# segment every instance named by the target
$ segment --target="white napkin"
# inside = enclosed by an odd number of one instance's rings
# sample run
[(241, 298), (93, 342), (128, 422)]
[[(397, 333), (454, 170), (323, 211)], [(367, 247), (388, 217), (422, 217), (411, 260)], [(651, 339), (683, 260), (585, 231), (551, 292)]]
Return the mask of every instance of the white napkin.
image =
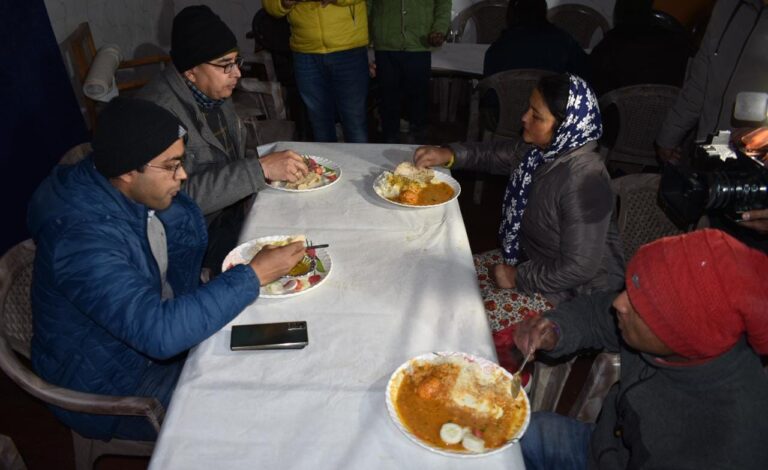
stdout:
[(122, 59), (120, 51), (117, 45), (112, 44), (108, 44), (101, 47), (98, 51), (92, 63), (83, 85), (83, 93), (88, 97), (96, 101), (107, 102), (118, 95), (118, 91), (115, 78), (115, 74)]

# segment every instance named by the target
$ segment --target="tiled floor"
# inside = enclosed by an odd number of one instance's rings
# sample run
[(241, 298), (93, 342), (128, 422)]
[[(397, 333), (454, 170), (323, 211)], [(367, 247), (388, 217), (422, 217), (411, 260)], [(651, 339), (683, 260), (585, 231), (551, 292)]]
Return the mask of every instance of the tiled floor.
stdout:
[[(29, 470), (74, 470), (74, 459), (70, 432), (57, 421), (44, 405), (21, 390), (4, 375), (0, 373), (0, 434), (9, 435), (15, 442)], [(474, 204), (472, 200), (475, 178), (475, 174), (471, 172), (455, 172), (454, 176), (463, 184), (459, 202), (473, 252), (479, 252), (494, 248), (496, 244), (496, 232), (500, 219), (501, 202), (506, 182), (504, 177), (484, 177), (484, 187), (480, 205)], [(437, 106), (433, 107), (432, 124), (429, 128), (427, 143), (436, 144), (464, 140), (466, 133), (466, 106), (459, 109), (457, 123), (437, 123)], [(103, 457), (97, 464), (98, 470), (131, 470), (146, 469), (149, 459), (114, 457)], [(561, 408), (566, 409), (574, 399), (588, 367), (588, 361), (581, 361), (576, 363), (575, 384), (567, 384)]]

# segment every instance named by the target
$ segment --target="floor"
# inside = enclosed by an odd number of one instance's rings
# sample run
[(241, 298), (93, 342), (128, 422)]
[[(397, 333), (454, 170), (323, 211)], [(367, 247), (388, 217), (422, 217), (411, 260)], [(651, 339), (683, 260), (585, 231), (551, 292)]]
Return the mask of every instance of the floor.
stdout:
[[(13, 439), (29, 470), (74, 470), (74, 458), (70, 432), (57, 421), (44, 405), (21, 390), (4, 375), (0, 374), (0, 434), (8, 435)], [(462, 186), (459, 202), (473, 252), (481, 252), (496, 247), (496, 231), (500, 220), (501, 202), (506, 182), (504, 177), (485, 177), (480, 205), (472, 201), (476, 177), (475, 173), (456, 171), (454, 175)], [(466, 135), (467, 106), (465, 102), (459, 109), (457, 122), (438, 123), (437, 104), (433, 106), (428, 134), (429, 144), (439, 144), (464, 140)], [(138, 470), (147, 468), (148, 458), (104, 457), (97, 462), (96, 469), (101, 470)], [(588, 370), (589, 360), (580, 360), (574, 366), (573, 380), (567, 384), (561, 402), (561, 410), (566, 410), (573, 401)], [(375, 128), (371, 133), (375, 140)]]

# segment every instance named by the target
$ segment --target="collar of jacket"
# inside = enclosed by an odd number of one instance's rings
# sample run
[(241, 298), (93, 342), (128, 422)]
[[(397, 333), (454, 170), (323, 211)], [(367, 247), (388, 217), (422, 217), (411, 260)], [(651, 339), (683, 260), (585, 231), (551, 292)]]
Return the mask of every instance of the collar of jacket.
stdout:
[[(196, 101), (192, 90), (186, 85), (184, 77), (177, 71), (175, 67), (169, 66), (163, 72), (164, 77), (173, 93), (175, 94), (178, 100), (186, 110), (191, 122), (195, 123), (196, 130), (209, 145), (219, 149), (222, 153), (226, 153), (226, 150), (207, 125), (206, 119)], [(222, 100), (221, 108), (228, 125), (234, 125), (237, 119), (230, 98)], [(232, 136), (235, 141), (235, 146), (240, 156), (244, 152), (243, 148), (244, 142), (240, 142), (240, 137), (236, 131)]]

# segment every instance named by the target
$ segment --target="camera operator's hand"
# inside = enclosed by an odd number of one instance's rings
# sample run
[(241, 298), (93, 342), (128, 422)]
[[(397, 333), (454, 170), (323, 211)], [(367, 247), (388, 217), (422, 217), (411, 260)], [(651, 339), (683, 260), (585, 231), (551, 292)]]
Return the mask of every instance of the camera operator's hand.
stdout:
[(768, 209), (763, 209), (761, 210), (753, 210), (742, 213), (742, 221), (740, 225), (754, 230), (762, 234), (768, 234)]

